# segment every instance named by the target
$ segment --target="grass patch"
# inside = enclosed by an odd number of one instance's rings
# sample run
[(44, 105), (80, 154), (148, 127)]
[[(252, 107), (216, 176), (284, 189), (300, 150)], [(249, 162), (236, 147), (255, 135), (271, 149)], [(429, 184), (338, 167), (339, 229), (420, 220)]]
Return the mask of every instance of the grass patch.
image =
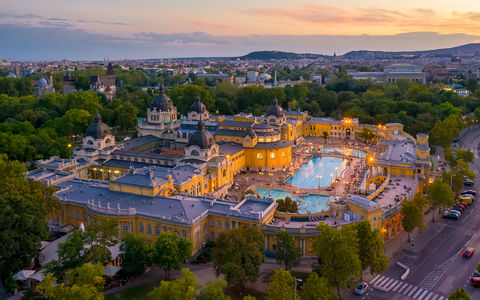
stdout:
[(152, 290), (160, 284), (157, 282), (151, 282), (149, 283), (148, 283), (129, 288), (113, 294), (106, 295), (105, 298), (107, 300), (131, 300), (129, 299), (147, 300), (147, 294)]

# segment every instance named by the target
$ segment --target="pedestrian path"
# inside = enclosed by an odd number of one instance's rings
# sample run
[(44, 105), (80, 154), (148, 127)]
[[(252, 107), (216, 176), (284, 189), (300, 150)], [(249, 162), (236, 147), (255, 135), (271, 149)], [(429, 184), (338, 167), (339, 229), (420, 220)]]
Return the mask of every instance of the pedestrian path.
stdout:
[(386, 292), (392, 292), (400, 294), (409, 297), (413, 299), (422, 300), (447, 300), (447, 298), (426, 289), (421, 288), (408, 283), (401, 280), (398, 280), (381, 275), (377, 275), (370, 283), (373, 288), (379, 290)]

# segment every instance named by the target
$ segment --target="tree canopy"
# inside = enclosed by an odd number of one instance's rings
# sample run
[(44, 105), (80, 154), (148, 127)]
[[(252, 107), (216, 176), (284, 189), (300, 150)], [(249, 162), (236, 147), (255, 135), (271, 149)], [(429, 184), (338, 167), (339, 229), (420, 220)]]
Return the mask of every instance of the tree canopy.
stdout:
[(300, 263), (301, 255), (301, 249), (296, 246), (295, 243), (294, 237), (285, 230), (281, 230), (275, 237), (277, 242), (275, 254), (275, 257), (278, 263), (283, 263), (286, 270), (290, 269), (292, 266), (296, 266)]
[(25, 168), (24, 164), (14, 161), (8, 161), (6, 155), (0, 155), (0, 258), (0, 274), (4, 278), (13, 273), (30, 264), (32, 260), (37, 254), (40, 249), (41, 241), (48, 239), (49, 233), (46, 219), (48, 214), (59, 207), (59, 201), (52, 196), (55, 191), (54, 187), (46, 187), (43, 183), (25, 178)]
[(228, 284), (241, 290), (247, 282), (253, 282), (259, 277), (259, 268), (264, 259), (264, 237), (262, 232), (257, 227), (249, 226), (251, 227), (233, 229), (225, 232), (222, 232), (216, 241), (216, 246), (214, 249), (213, 258), (214, 268), (217, 275), (223, 274)]
[(192, 242), (180, 236), (173, 232), (162, 232), (157, 238), (151, 248), (150, 253), (150, 257), (149, 259), (151, 264), (160, 268), (164, 269), (167, 277), (169, 279), (171, 274), (171, 270), (179, 270), (182, 264), (188, 258), (192, 255)]

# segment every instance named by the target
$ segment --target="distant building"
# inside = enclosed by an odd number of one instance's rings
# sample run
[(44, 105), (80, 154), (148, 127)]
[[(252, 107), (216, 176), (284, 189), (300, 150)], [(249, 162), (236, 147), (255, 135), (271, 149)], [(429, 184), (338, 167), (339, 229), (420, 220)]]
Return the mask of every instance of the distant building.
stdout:
[(362, 80), (371, 79), (373, 82), (378, 83), (384, 83), (384, 79), (385, 75), (384, 72), (348, 72), (349, 75), (353, 76), (353, 79), (358, 80)]
[(384, 82), (387, 83), (393, 83), (393, 84), (397, 83), (398, 79), (407, 79), (412, 82), (422, 84), (426, 84), (426, 74), (423, 70), (423, 67), (419, 65), (409, 64), (393, 64), (385, 67), (384, 76)]
[(216, 84), (223, 82), (228, 82), (232, 83), (234, 79), (233, 80), (233, 75), (226, 74), (219, 72), (211, 74), (209, 73), (200, 73), (200, 72), (196, 74), (198, 78), (203, 78), (203, 79), (215, 81)]
[(63, 79), (63, 94), (67, 94), (73, 91), (76, 91), (75, 82), (75, 78), (73, 74), (73, 73), (67, 71)]
[(313, 73), (311, 77), (311, 79), (313, 82), (322, 83), (322, 74), (318, 73)]
[(235, 76), (235, 83), (238, 84), (242, 84), (246, 83), (246, 76), (244, 75), (237, 75), (239, 76)]
[(258, 78), (258, 72), (256, 71), (247, 71), (247, 82), (256, 82)]
[(53, 86), (53, 80), (52, 76), (42, 76), (41, 80), (36, 81), (32, 81), (32, 83), (35, 89), (35, 94), (37, 97), (41, 97), (46, 94), (49, 93), (53, 93), (55, 92), (55, 88)]
[(106, 75), (98, 75), (90, 77), (90, 90), (105, 94), (106, 98), (110, 100), (115, 96), (116, 91), (116, 87), (115, 82), (116, 78), (114, 72), (113, 67), (111, 63), (109, 63), (107, 69)]

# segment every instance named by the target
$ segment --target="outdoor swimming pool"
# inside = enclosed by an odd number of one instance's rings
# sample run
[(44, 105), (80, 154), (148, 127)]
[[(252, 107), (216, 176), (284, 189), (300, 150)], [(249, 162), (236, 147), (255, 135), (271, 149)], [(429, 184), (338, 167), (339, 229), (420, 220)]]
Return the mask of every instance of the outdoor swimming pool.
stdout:
[(327, 146), (323, 147), (320, 147), (316, 150), (321, 153), (328, 153), (337, 152), (345, 155), (363, 158), (367, 157), (366, 156), (366, 152), (358, 149), (348, 148), (338, 147)]
[(347, 160), (345, 159), (334, 157), (314, 157), (304, 164), (287, 180), (287, 184), (291, 184), (293, 186), (304, 188), (325, 188), (329, 187), (335, 178), (340, 175), (346, 166)]
[(335, 200), (333, 196), (318, 195), (296, 196), (287, 191), (275, 189), (261, 188), (257, 188), (254, 192), (263, 197), (271, 197), (275, 199), (284, 199), (285, 197), (289, 197), (298, 203), (298, 208), (301, 213), (314, 213), (328, 210), (327, 202)]

